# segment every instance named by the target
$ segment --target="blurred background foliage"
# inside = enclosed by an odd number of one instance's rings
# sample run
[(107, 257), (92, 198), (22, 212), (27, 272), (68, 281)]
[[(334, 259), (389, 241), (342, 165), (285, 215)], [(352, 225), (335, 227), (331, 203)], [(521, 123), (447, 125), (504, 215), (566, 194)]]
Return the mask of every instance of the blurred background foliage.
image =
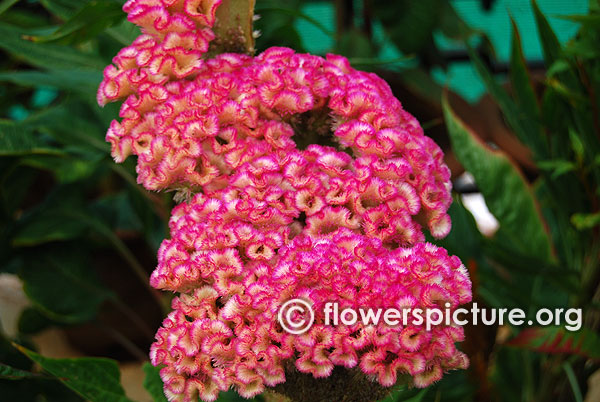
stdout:
[[(443, 148), (454, 179), (453, 231), (439, 243), (462, 259), (472, 276), (475, 300), (482, 306), (524, 309), (530, 319), (540, 307), (582, 308), (585, 326), (575, 334), (560, 327), (467, 326), (467, 339), (461, 346), (471, 358), (470, 370), (448, 374), (440, 382), (424, 390), (398, 389), (385, 401), (596, 401), (600, 357), (600, 202), (600, 9), (596, 0), (587, 1), (445, 0), (338, 0), (332, 1), (258, 0), (256, 6), (258, 37), (257, 52), (275, 44), (321, 55), (331, 51), (347, 56), (355, 67), (374, 71), (386, 79), (406, 109), (419, 119), (427, 132)], [(156, 251), (166, 232), (173, 194), (148, 192), (136, 183), (133, 159), (119, 166), (112, 162), (104, 135), (110, 121), (118, 116), (118, 104), (99, 108), (94, 97), (104, 68), (120, 48), (129, 44), (140, 32), (125, 20), (121, 0), (0, 0), (0, 278), (5, 282), (18, 275), (27, 299), (17, 321), (11, 324), (4, 306), (0, 342), (0, 395), (6, 401), (125, 401), (134, 399), (128, 385), (121, 386), (119, 369), (130, 363), (143, 368), (143, 385), (155, 401), (165, 401), (157, 371), (147, 363), (147, 350), (170, 302), (168, 296), (148, 288), (148, 276), (156, 264)], [(58, 328), (81, 357), (73, 359), (44, 356), (35, 340), (50, 328)], [(482, 219), (468, 202), (474, 196), (484, 200), (495, 224), (484, 227)], [(220, 401), (238, 400), (234, 393), (226, 393)]]

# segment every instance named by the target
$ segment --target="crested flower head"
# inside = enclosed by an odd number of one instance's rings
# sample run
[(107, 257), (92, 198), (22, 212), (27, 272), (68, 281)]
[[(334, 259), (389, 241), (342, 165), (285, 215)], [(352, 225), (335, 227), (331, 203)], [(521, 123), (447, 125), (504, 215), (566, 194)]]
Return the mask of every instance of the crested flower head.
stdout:
[[(226, 202), (197, 195), (191, 203), (178, 206), (171, 221), (171, 239), (164, 242), (159, 253), (159, 266), (152, 276), (153, 286), (181, 292), (173, 303), (173, 311), (165, 320), (151, 351), (152, 364), (165, 366), (160, 373), (174, 400), (192, 401), (198, 395), (208, 401), (216, 399), (219, 390), (234, 388), (244, 397), (251, 397), (286, 381), (286, 376), (304, 374), (319, 378), (327, 378), (337, 366), (356, 369), (382, 387), (392, 386), (401, 378), (415, 387), (425, 387), (441, 378), (444, 371), (466, 367), (468, 359), (453, 345), (464, 338), (462, 327), (441, 324), (428, 331), (424, 324), (412, 318), (403, 325), (388, 327), (383, 322), (376, 324), (332, 325), (324, 320), (325, 303), (336, 302), (340, 309), (441, 308), (451, 312), (471, 299), (471, 286), (466, 270), (458, 258), (429, 243), (419, 243), (410, 248), (387, 249), (381, 240), (358, 233), (341, 225), (326, 235), (311, 235), (307, 230), (294, 236), (293, 223), (279, 216), (280, 223), (257, 224), (252, 214)], [(296, 335), (284, 331), (277, 318), (279, 308), (289, 299), (303, 298), (311, 305), (316, 315), (314, 323), (308, 332)], [(256, 209), (261, 203), (248, 200)]]
[[(170, 225), (171, 237), (163, 242), (158, 253), (159, 264), (150, 279), (153, 287), (179, 293), (151, 348), (151, 363), (159, 366), (169, 401), (215, 400), (220, 390), (235, 388), (243, 397), (253, 397), (269, 387), (284, 387), (289, 376), (304, 375), (322, 379), (331, 377), (335, 367), (358, 371), (367, 382), (387, 388), (401, 381), (422, 388), (440, 379), (445, 370), (467, 367), (468, 358), (453, 345), (464, 338), (462, 328), (445, 324), (426, 331), (423, 325), (412, 321), (399, 326), (371, 325), (326, 325), (322, 312), (326, 302), (338, 302), (341, 308), (430, 308), (448, 303), (451, 311), (471, 300), (470, 280), (460, 261), (442, 249), (425, 242), (424, 228), (436, 239), (449, 233), (450, 175), (439, 147), (425, 134), (415, 118), (404, 110), (385, 82), (378, 76), (353, 69), (345, 58), (333, 54), (324, 58), (274, 46), (256, 57), (240, 54), (222, 54), (207, 59), (219, 0), (129, 0), (124, 6), (129, 20), (142, 28), (142, 35), (120, 52), (106, 69), (98, 93), (99, 104), (121, 100), (120, 121), (113, 121), (106, 135), (117, 163), (136, 155), (138, 180), (147, 190), (175, 190), (196, 196), (173, 209)], [(317, 311), (314, 325), (305, 335), (286, 333), (277, 320), (278, 308), (287, 300), (295, 298), (305, 299)]]

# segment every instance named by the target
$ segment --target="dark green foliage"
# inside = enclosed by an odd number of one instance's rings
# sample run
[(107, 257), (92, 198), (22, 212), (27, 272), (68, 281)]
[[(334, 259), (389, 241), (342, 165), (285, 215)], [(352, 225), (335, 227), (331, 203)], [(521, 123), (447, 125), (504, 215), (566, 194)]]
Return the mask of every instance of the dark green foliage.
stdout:
[[(480, 295), (489, 303), (499, 296), (505, 282), (516, 295), (518, 288), (524, 298), (515, 298), (514, 303), (527, 311), (544, 307), (583, 308), (583, 328), (576, 332), (569, 332), (563, 327), (512, 328), (513, 338), (497, 352), (491, 379), (502, 400), (530, 399), (538, 401), (553, 400), (581, 400), (582, 390), (586, 386), (584, 365), (598, 368), (598, 353), (600, 349), (598, 311), (594, 304), (600, 287), (600, 223), (599, 219), (600, 173), (598, 158), (600, 151), (600, 131), (598, 101), (598, 90), (600, 86), (600, 64), (592, 44), (600, 33), (598, 6), (591, 2), (590, 15), (567, 17), (582, 24), (577, 36), (564, 46), (560, 45), (546, 18), (534, 1), (532, 5), (548, 71), (539, 88), (534, 89), (522, 52), (519, 34), (514, 23), (510, 67), (510, 93), (500, 86), (475, 53), (471, 54), (474, 66), (502, 111), (507, 125), (528, 148), (538, 169), (538, 177), (531, 185), (521, 179), (518, 186), (508, 183), (520, 175), (518, 167), (512, 165), (504, 152), (490, 149), (456, 117), (446, 101), (445, 107), (446, 119), (456, 157), (473, 175), (491, 211), (499, 221), (501, 227), (493, 238), (481, 240), (483, 253), (478, 257), (491, 262), (500, 275), (494, 282), (496, 289), (488, 289)], [(510, 350), (514, 346), (530, 352)], [(480, 277), (483, 287), (486, 277)], [(527, 208), (522, 204), (527, 198)]]

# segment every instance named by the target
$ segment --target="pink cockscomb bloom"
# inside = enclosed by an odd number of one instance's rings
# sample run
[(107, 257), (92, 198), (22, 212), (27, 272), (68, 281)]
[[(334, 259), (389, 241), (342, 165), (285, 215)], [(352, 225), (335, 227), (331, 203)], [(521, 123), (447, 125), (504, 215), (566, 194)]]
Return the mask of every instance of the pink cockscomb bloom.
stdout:
[[(422, 388), (440, 379), (445, 371), (468, 366), (468, 358), (454, 346), (464, 338), (461, 326), (441, 325), (429, 331), (422, 325), (411, 322), (390, 328), (384, 325), (326, 325), (322, 312), (326, 302), (337, 302), (341, 308), (428, 308), (449, 306), (450, 311), (471, 300), (471, 286), (467, 272), (457, 257), (449, 256), (445, 250), (425, 242), (424, 229), (437, 239), (449, 233), (450, 175), (439, 147), (425, 134), (415, 118), (404, 110), (385, 82), (374, 74), (354, 70), (345, 58), (331, 54), (325, 58), (272, 47), (256, 57), (229, 53), (207, 58), (219, 0), (129, 0), (124, 7), (130, 21), (142, 27), (142, 35), (119, 53), (106, 69), (97, 95), (100, 104), (123, 99), (119, 121), (112, 121), (106, 137), (117, 163), (136, 155), (138, 180), (148, 190), (174, 190), (195, 196), (174, 208), (170, 222), (171, 237), (163, 242), (158, 253), (159, 263), (150, 280), (153, 287), (178, 293), (150, 351), (152, 364), (160, 365), (167, 398), (172, 401), (215, 401), (219, 392), (234, 387), (242, 396), (250, 398), (269, 388), (288, 394), (306, 378), (334, 381), (341, 369), (353, 374), (346, 381), (362, 381), (384, 390), (399, 382)], [(309, 331), (298, 336), (284, 331), (277, 319), (279, 306), (293, 298), (305, 299), (316, 311), (315, 323)]]

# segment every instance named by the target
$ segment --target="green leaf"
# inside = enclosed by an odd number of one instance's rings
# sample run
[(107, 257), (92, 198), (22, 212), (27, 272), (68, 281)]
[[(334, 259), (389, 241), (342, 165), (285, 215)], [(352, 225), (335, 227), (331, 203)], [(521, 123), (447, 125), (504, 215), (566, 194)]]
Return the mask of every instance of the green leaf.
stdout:
[(440, 16), (439, 27), (442, 33), (447, 37), (456, 40), (463, 40), (467, 39), (472, 35), (476, 33), (481, 35), (485, 35), (484, 31), (475, 30), (466, 23), (455, 10), (451, 2), (447, 1), (442, 1), (439, 5), (439, 10), (438, 12)]
[(85, 224), (76, 220), (65, 219), (63, 211), (59, 210), (43, 210), (38, 213), (33, 214), (20, 222), (12, 239), (12, 245), (16, 247), (30, 247), (50, 242), (70, 240), (77, 238), (83, 234), (86, 228)]
[[(148, 273), (122, 240), (114, 233), (112, 228), (108, 226), (102, 221), (89, 213), (86, 209), (78, 205), (69, 209), (65, 205), (64, 209), (56, 208), (50, 210), (53, 215), (53, 219), (61, 220), (64, 222), (76, 222), (87, 230), (103, 238), (125, 259), (142, 283), (147, 285), (148, 281)], [(63, 190), (74, 187), (65, 186)], [(34, 243), (34, 238), (29, 241)], [(43, 235), (43, 230), (39, 235)]]
[(99, 82), (102, 80), (102, 73), (98, 71), (72, 70), (61, 70), (47, 71), (25, 70), (27, 71), (4, 72), (0, 72), (0, 82), (10, 82), (21, 86), (30, 87), (34, 87), (47, 86), (65, 90), (75, 91), (86, 94), (93, 93), (97, 90)]
[(61, 183), (70, 183), (90, 177), (97, 171), (101, 157), (96, 154), (91, 154), (81, 156), (67, 155), (58, 157), (49, 155), (43, 155), (27, 156), (20, 159), (21, 166), (23, 165), (53, 172), (57, 180)]
[(450, 254), (454, 254), (461, 258), (466, 263), (470, 258), (475, 258), (481, 254), (483, 238), (477, 226), (474, 218), (470, 212), (464, 206), (461, 200), (457, 196), (448, 210), (452, 223), (452, 229), (448, 236), (443, 239), (434, 240), (435, 243), (447, 249)]
[(579, 23), (583, 25), (588, 25), (591, 27), (600, 28), (600, 14), (589, 14), (587, 15), (558, 15), (555, 17), (562, 19)]
[(530, 78), (522, 48), (520, 35), (516, 24), (511, 15), (512, 35), (512, 43), (510, 63), (510, 75), (512, 88), (518, 108), (522, 109), (527, 116), (537, 121), (540, 119), (540, 108)]
[(81, 7), (91, 0), (39, 0), (42, 5), (51, 13), (57, 16), (61, 19), (66, 20), (73, 16)]
[(79, 51), (72, 47), (55, 44), (45, 43), (46, 44), (32, 42), (23, 38), (24, 34), (20, 28), (4, 23), (0, 23), (0, 48), (12, 55), (42, 69), (50, 69), (67, 70), (77, 68), (102, 71), (105, 67), (106, 63), (96, 55), (88, 54)]
[(53, 33), (46, 36), (32, 37), (35, 42), (45, 42), (54, 41), (70, 35), (76, 38), (78, 43), (94, 37), (108, 27), (114, 25), (123, 20), (125, 16), (121, 9), (121, 5), (116, 1), (109, 0), (107, 1), (92, 1), (85, 5), (74, 15), (70, 18)]
[(567, 361), (562, 364), (572, 389), (576, 402), (584, 402), (581, 390), (579, 386), (577, 378), (571, 365), (568, 361)]
[[(543, 159), (547, 157), (548, 151), (548, 146), (538, 121), (539, 117), (527, 113), (527, 109), (535, 109), (534, 105), (528, 105), (526, 109), (522, 109), (519, 104), (512, 100), (506, 91), (500, 86), (481, 60), (473, 50), (469, 47), (469, 53), (473, 66), (502, 111), (505, 118), (509, 125), (520, 140), (532, 150), (536, 159)], [(525, 79), (522, 72), (514, 71), (515, 79), (522, 85), (521, 81)], [(530, 103), (531, 94), (527, 95), (523, 90), (520, 96), (523, 102)], [(512, 66), (519, 63), (516, 61), (510, 65), (513, 70), (519, 66)]]
[(599, 225), (600, 225), (600, 212), (590, 214), (581, 214), (583, 213), (574, 214), (571, 218), (571, 223), (579, 230), (585, 230), (590, 229)]
[(313, 25), (320, 30), (325, 34), (333, 38), (336, 35), (332, 32), (324, 25), (318, 20), (309, 15), (302, 12), (301, 10), (297, 9), (278, 7), (270, 7), (260, 6), (255, 8), (255, 12), (259, 14), (271, 12), (275, 12), (285, 14), (295, 18), (303, 19)]
[(560, 42), (551, 27), (548, 21), (541, 11), (536, 1), (532, 0), (532, 6), (540, 40), (542, 47), (545, 62), (547, 67), (550, 67), (555, 61), (559, 59), (561, 52)]
[(395, 2), (377, 0), (372, 2), (373, 11), (376, 17), (380, 19), (384, 29), (388, 32), (389, 37), (400, 50), (405, 53), (418, 53), (433, 44), (433, 38), (432, 34), (439, 20), (439, 13), (442, 2), (438, 0), (409, 1)]
[(566, 71), (571, 67), (567, 61), (562, 59), (558, 59), (560, 60), (557, 60), (550, 66), (546, 72), (546, 76), (549, 78), (559, 73), (565, 72)]
[(220, 392), (217, 402), (241, 402), (256, 401), (260, 401), (262, 400), (260, 396), (253, 398), (249, 400), (240, 396), (237, 392), (233, 390), (231, 390), (224, 392)]
[(55, 149), (53, 149), (46, 145), (39, 137), (24, 129), (12, 121), (6, 120), (0, 120), (0, 156), (16, 156), (32, 154), (48, 154), (61, 155), (62, 151)]
[(144, 388), (147, 390), (152, 397), (154, 402), (167, 402), (167, 398), (165, 396), (163, 388), (163, 383), (160, 377), (159, 372), (162, 367), (155, 367), (148, 362), (143, 363), (143, 369), (145, 376), (143, 383)]
[(360, 59), (371, 59), (376, 58), (376, 54), (377, 50), (369, 39), (364, 33), (357, 30), (350, 30), (342, 34), (336, 45), (336, 53), (342, 54), (349, 58)]
[(537, 163), (539, 168), (545, 170), (552, 171), (552, 179), (555, 179), (560, 176), (571, 171), (575, 171), (577, 167), (573, 162), (565, 160), (552, 160), (548, 161), (541, 161)]
[(67, 146), (80, 148), (88, 152), (97, 153), (105, 156), (109, 154), (110, 150), (110, 146), (104, 139), (105, 132), (101, 125), (86, 105), (79, 101), (69, 101), (33, 114), (18, 124), (31, 130), (38, 130), (46, 132), (50, 135), (57, 141)]
[(50, 319), (34, 307), (27, 307), (21, 314), (18, 321), (18, 330), (19, 334), (30, 335), (36, 334), (45, 329), (51, 326), (60, 324)]
[(442, 102), (445, 118), (453, 150), (465, 169), (472, 173), (490, 211), (498, 220), (502, 228), (514, 239), (514, 243), (520, 247), (524, 252), (535, 256), (543, 260), (552, 260), (551, 249), (551, 243), (536, 205), (534, 197), (529, 187), (519, 171), (502, 152), (491, 150), (484, 144), (459, 120), (450, 107), (446, 95)]
[(596, 333), (586, 328), (582, 328), (575, 332), (572, 332), (563, 327), (553, 326), (549, 327), (544, 327), (526, 328), (508, 342), (507, 345), (515, 347), (522, 348), (544, 353), (577, 355), (596, 360), (600, 360), (600, 336)]
[(571, 128), (569, 130), (569, 137), (571, 141), (572, 148), (575, 154), (578, 163), (581, 163), (584, 157), (585, 152), (584, 145), (578, 133), (576, 132)]
[(2, 0), (4, 1), (0, 2), (0, 15), (1, 15), (5, 12), (20, 0)]
[(129, 46), (141, 33), (140, 28), (126, 20), (124, 20), (118, 24), (107, 29), (106, 32), (109, 36), (116, 40), (121, 44), (125, 46)]
[(86, 399), (92, 402), (130, 402), (131, 400), (126, 397), (124, 390), (120, 382), (120, 374), (118, 366), (114, 360), (103, 358), (92, 358), (58, 359), (48, 358), (40, 355), (19, 345), (15, 345), (19, 350), (33, 361), (38, 364), (46, 371), (56, 377), (68, 387)]
[(30, 378), (39, 378), (41, 375), (27, 371), (22, 370), (12, 367), (0, 362), (0, 379), (16, 380)]
[(60, 246), (55, 246), (37, 249), (25, 258), (22, 266), (19, 271), (19, 276), (24, 282), (23, 288), (28, 297), (38, 309), (51, 319), (64, 323), (79, 323), (87, 321), (95, 317), (102, 302), (107, 299), (113, 297), (112, 293), (100, 284), (93, 269), (90, 265), (89, 256), (70, 245)]

